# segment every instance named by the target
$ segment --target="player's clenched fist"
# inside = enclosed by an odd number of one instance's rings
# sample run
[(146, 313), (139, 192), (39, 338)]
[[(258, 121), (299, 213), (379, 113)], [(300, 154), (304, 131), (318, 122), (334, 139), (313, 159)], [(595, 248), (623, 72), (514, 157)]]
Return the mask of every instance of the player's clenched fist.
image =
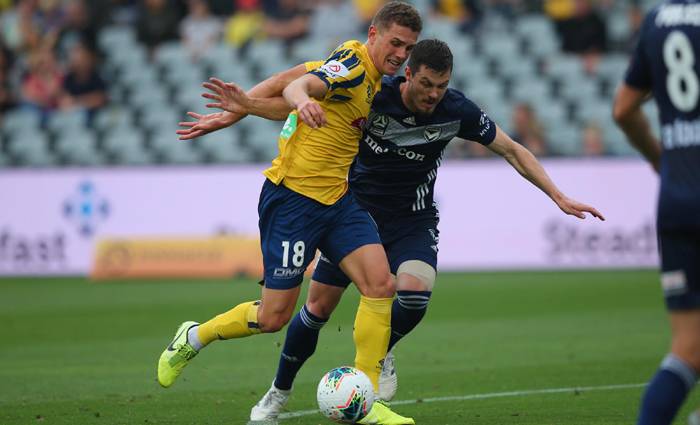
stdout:
[(317, 102), (312, 99), (310, 99), (301, 103), (297, 108), (298, 114), (301, 119), (308, 125), (313, 128), (317, 128), (321, 127), (326, 124), (326, 118), (325, 113), (321, 107)]

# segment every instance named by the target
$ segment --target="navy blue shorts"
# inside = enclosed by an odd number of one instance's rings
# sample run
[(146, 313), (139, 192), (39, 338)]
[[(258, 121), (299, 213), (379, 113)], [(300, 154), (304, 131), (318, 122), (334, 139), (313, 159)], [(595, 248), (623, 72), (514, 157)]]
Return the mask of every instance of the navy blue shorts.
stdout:
[(274, 289), (291, 289), (301, 284), (306, 269), (314, 258), (317, 248), (325, 253), (328, 258), (337, 263), (354, 250), (364, 245), (381, 243), (375, 223), (364, 208), (360, 207), (349, 192), (334, 204), (327, 206), (287, 188), (283, 184), (277, 185), (266, 179), (262, 189), (258, 207), (261, 244), (263, 257), (265, 286)]
[(659, 230), (659, 241), (661, 254), (662, 270), (661, 281), (667, 307), (670, 311), (695, 309), (700, 308), (700, 230)]
[[(402, 263), (409, 260), (417, 260), (422, 261), (437, 269), (437, 259), (439, 238), (438, 219), (435, 214), (430, 215), (398, 217), (377, 220), (380, 236), (388, 258), (391, 272), (395, 274)], [(325, 255), (325, 251), (321, 250), (322, 254), (319, 260), (313, 275), (313, 280), (322, 283), (334, 286), (345, 287), (349, 286), (350, 280), (330, 257)]]

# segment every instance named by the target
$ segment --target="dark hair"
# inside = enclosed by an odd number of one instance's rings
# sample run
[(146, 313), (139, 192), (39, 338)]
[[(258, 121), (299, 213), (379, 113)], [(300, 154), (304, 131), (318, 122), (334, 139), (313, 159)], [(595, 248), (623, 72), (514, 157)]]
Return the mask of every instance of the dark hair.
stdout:
[(401, 26), (409, 28), (415, 32), (420, 33), (422, 29), (422, 20), (419, 13), (415, 7), (407, 3), (399, 1), (392, 1), (387, 3), (377, 12), (372, 20), (371, 24), (376, 27), (382, 29), (387, 29), (394, 23)]
[(428, 68), (439, 73), (452, 70), (453, 66), (453, 56), (449, 47), (445, 42), (435, 39), (426, 39), (418, 42), (414, 47), (410, 55), (407, 66), (414, 72), (418, 72), (421, 66), (424, 65)]

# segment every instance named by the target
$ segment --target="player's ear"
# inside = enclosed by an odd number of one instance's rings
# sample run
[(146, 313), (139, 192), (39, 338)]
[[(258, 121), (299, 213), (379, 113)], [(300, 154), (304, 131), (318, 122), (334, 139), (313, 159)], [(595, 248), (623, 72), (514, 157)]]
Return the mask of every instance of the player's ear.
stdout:
[(368, 41), (372, 44), (374, 43), (377, 36), (378, 30), (376, 26), (374, 25), (370, 25), (368, 31)]
[(406, 64), (405, 71), (405, 76), (407, 81), (410, 81), (412, 77), (412, 73), (411, 68), (407, 65)]

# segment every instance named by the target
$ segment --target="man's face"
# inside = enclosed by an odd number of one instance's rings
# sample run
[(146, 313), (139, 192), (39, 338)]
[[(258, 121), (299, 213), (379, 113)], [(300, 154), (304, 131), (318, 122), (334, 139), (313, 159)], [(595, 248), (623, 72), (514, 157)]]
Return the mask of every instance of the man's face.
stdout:
[(381, 29), (374, 26), (370, 27), (368, 35), (368, 49), (373, 62), (378, 71), (383, 74), (390, 75), (394, 75), (400, 68), (407, 59), (412, 49), (416, 43), (419, 34), (407, 27), (393, 23), (387, 28)]
[(435, 71), (422, 64), (416, 72), (407, 67), (406, 71), (407, 87), (407, 101), (409, 109), (420, 114), (425, 115), (432, 114), (438, 104), (443, 98), (447, 90), (451, 75), (451, 70), (440, 72)]

